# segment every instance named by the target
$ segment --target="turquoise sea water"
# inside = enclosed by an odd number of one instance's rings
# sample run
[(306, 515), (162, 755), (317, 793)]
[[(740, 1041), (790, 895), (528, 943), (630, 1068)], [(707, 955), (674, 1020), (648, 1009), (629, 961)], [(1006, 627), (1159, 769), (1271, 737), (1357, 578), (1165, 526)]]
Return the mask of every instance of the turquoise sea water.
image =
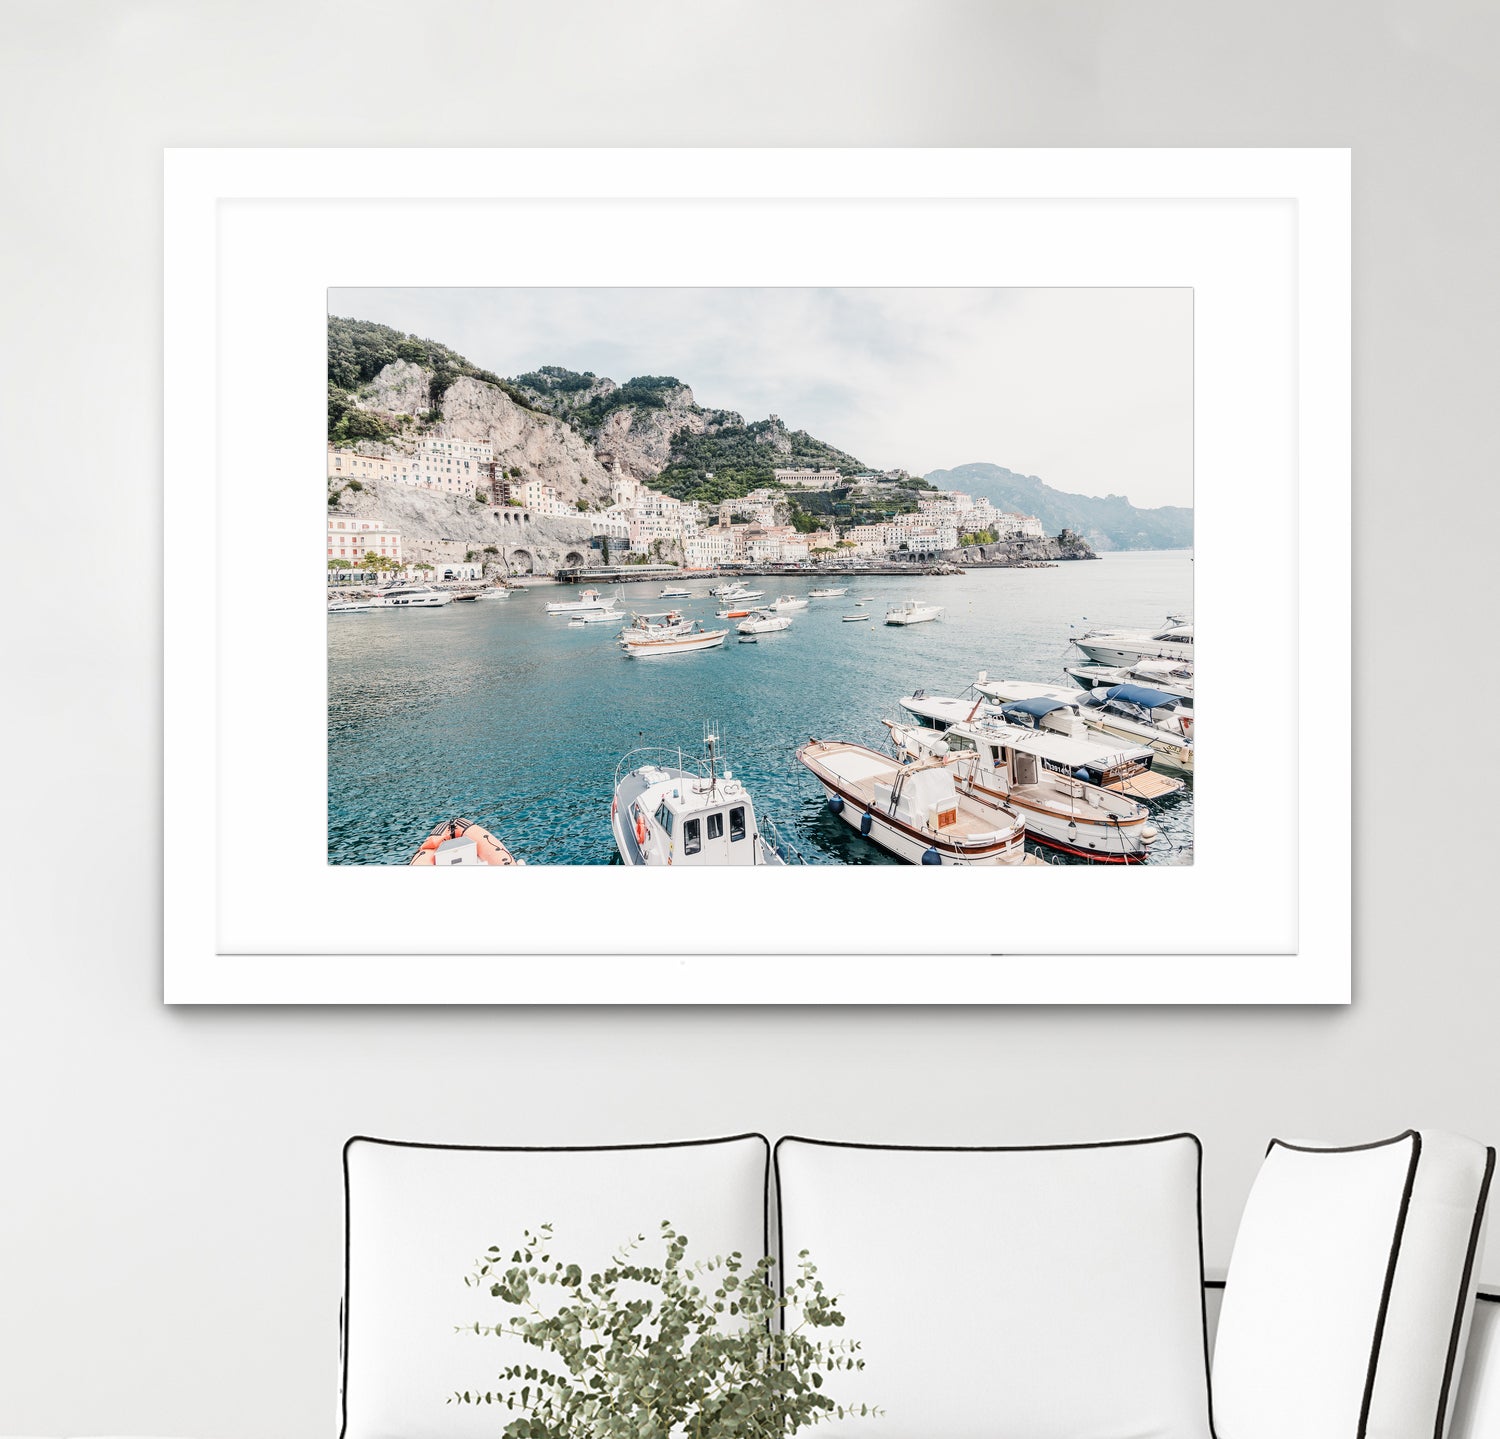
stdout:
[[(725, 647), (646, 662), (625, 657), (610, 623), (568, 629), (565, 619), (545, 615), (546, 603), (570, 597), (573, 587), (542, 586), (506, 600), (453, 604), (439, 610), (374, 611), (328, 616), (328, 857), (331, 864), (404, 864), (437, 821), (463, 815), (492, 829), (521, 858), (533, 863), (607, 864), (615, 857), (609, 819), (613, 779), (620, 756), (639, 744), (700, 751), (706, 721), (719, 735), (735, 774), (810, 863), (885, 863), (895, 861), (827, 812), (813, 777), (794, 760), (796, 746), (809, 737), (852, 740), (889, 748), (881, 718), (902, 718), (897, 699), (923, 686), (929, 693), (960, 695), (982, 669), (997, 677), (1068, 683), (1063, 666), (1083, 658), (1069, 648), (1069, 625), (1157, 626), (1167, 613), (1192, 611), (1193, 565), (1189, 552), (1110, 553), (1097, 562), (1071, 562), (1040, 570), (984, 570), (950, 578), (852, 578), (850, 593), (812, 602), (786, 631), (737, 644), (732, 621), (714, 621), (718, 600), (658, 601), (660, 581), (622, 586), (622, 609), (656, 611), (676, 603), (710, 628), (730, 624)], [(1152, 863), (1182, 863), (1191, 854), (1192, 789), (1156, 806), (1164, 836)], [(941, 621), (909, 627), (881, 623), (888, 604), (913, 597), (945, 606)], [(804, 595), (821, 582), (783, 577), (750, 580), (752, 589)], [(873, 595), (868, 624), (843, 624), (854, 599)], [(680, 583), (705, 592), (711, 582), (689, 579)]]

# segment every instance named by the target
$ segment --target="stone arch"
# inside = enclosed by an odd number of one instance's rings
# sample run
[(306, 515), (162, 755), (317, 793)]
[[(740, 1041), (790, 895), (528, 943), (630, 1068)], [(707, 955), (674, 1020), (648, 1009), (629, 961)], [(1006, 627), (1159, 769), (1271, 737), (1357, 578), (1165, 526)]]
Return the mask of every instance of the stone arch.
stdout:
[(569, 550), (564, 558), (564, 567), (569, 568), (580, 568), (584, 566), (586, 562), (585, 556), (576, 550)]
[(988, 556), (985, 548), (980, 546), (979, 553), (979, 557), (981, 561), (987, 560)]
[(509, 567), (511, 571), (526, 574), (535, 574), (535, 558), (529, 550), (521, 548), (511, 550), (509, 558)]

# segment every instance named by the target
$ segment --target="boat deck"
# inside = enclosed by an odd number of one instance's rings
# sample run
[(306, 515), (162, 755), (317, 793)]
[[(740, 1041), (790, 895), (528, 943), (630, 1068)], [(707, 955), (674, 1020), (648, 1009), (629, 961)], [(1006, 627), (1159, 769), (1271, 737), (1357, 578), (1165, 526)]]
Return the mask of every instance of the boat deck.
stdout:
[[(874, 813), (884, 815), (884, 810), (876, 807), (875, 790), (877, 781), (890, 782), (902, 767), (876, 754), (857, 748), (844, 748), (834, 746), (809, 755), (817, 767), (825, 770), (846, 794)], [(932, 834), (969, 840), (994, 835), (1015, 821), (996, 807), (994, 818), (972, 812), (979, 802), (970, 797), (955, 794), (956, 821), (939, 831), (926, 830)]]
[(1134, 799), (1153, 800), (1180, 792), (1185, 787), (1181, 780), (1159, 774), (1154, 771), (1147, 771), (1104, 787), (1110, 790)]

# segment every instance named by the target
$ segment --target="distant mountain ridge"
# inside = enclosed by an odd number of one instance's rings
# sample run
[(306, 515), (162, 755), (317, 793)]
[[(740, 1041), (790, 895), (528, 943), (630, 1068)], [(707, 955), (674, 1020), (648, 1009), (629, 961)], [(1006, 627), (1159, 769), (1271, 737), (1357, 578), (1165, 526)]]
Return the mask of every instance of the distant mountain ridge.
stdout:
[(1096, 497), (1073, 494), (1054, 489), (1035, 476), (1023, 475), (991, 463), (974, 463), (928, 473), (925, 478), (938, 488), (956, 490), (987, 499), (999, 509), (1037, 516), (1047, 534), (1056, 534), (1065, 528), (1082, 535), (1097, 550), (1181, 549), (1193, 546), (1193, 509), (1174, 506), (1143, 508), (1132, 505), (1126, 496), (1112, 495)]

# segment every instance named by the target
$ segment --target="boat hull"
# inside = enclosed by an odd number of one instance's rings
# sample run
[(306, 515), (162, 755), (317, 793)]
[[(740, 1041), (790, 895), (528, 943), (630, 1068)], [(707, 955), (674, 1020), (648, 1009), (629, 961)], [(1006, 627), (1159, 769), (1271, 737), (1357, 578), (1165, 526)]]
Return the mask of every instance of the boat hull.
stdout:
[(1113, 667), (1130, 667), (1143, 660), (1159, 659), (1192, 662), (1195, 658), (1192, 646), (1166, 642), (1148, 645), (1105, 637), (1090, 638), (1084, 637), (1075, 641), (1076, 646), (1092, 663)]
[(649, 640), (637, 642), (623, 642), (625, 653), (631, 657), (642, 659), (655, 658), (716, 648), (724, 644), (728, 634), (728, 629), (658, 640)]

